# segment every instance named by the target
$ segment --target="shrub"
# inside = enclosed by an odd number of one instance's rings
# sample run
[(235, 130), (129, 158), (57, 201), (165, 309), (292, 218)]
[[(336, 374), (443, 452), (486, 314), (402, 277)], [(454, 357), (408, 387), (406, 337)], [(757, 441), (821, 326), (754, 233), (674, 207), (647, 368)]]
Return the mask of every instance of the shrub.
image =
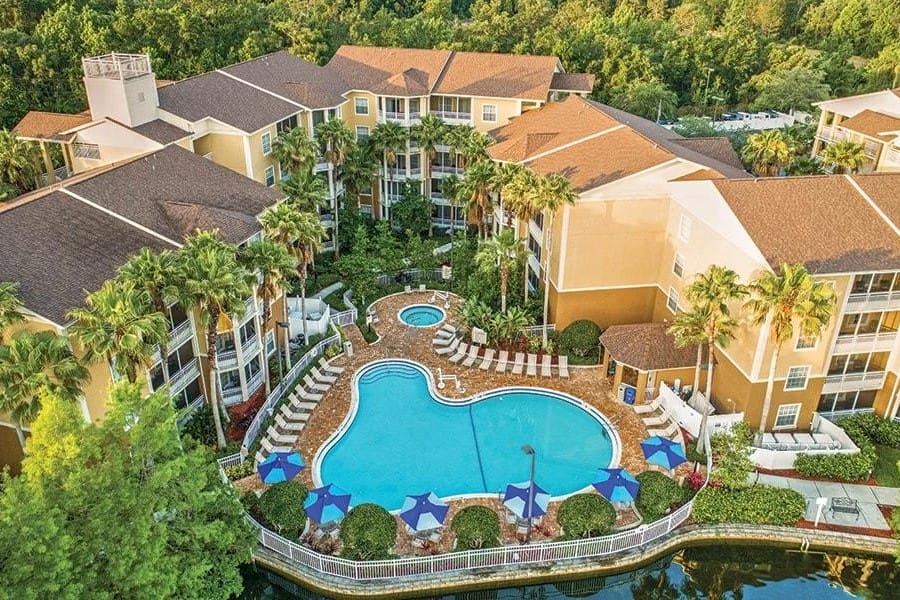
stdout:
[(612, 505), (606, 499), (599, 495), (590, 493), (584, 493), (571, 496), (562, 502), (558, 510), (557, 520), (566, 538), (582, 538), (603, 535), (611, 532), (615, 524), (616, 512)]
[(268, 488), (259, 498), (258, 506), (262, 518), (277, 531), (288, 537), (297, 538), (304, 528), (306, 523), (306, 516), (303, 504), (308, 492), (301, 483), (294, 481), (275, 484)]
[(388, 558), (391, 550), (395, 544), (397, 526), (395, 518), (383, 508), (375, 504), (367, 503), (353, 507), (342, 522), (340, 530), (340, 538), (343, 543), (342, 556), (354, 560), (378, 560)]
[(598, 340), (601, 333), (600, 326), (589, 320), (578, 320), (573, 322), (563, 329), (559, 336), (559, 346), (560, 352), (569, 355), (584, 357), (599, 351)]
[(225, 473), (228, 478), (233, 481), (242, 479), (253, 474), (254, 471), (252, 462), (249, 460), (239, 464), (230, 466), (225, 468)]
[(190, 436), (196, 441), (206, 446), (211, 447), (216, 445), (216, 435), (212, 418), (211, 410), (208, 404), (204, 403), (195, 410), (187, 422), (182, 426), (181, 430), (182, 436)]
[(645, 471), (636, 476), (640, 486), (635, 504), (645, 522), (655, 521), (667, 513), (674, 505), (684, 503), (688, 491), (679, 486), (674, 480), (662, 473), (654, 471)]
[(786, 526), (794, 524), (802, 518), (806, 509), (806, 502), (803, 496), (796, 491), (764, 485), (757, 485), (746, 488), (733, 490), (709, 487), (700, 491), (694, 499), (692, 517), (697, 521), (709, 523), (742, 523), (780, 525)]
[(491, 548), (499, 546), (500, 526), (499, 518), (495, 512), (486, 506), (471, 506), (463, 509), (455, 515), (451, 523), (451, 528), (456, 536), (458, 546), (463, 549)]
[(729, 432), (715, 435), (710, 439), (714, 463), (714, 469), (711, 475), (713, 481), (728, 488), (737, 489), (745, 486), (749, 475), (753, 471), (754, 465), (750, 459), (751, 451), (752, 433), (748, 425), (742, 421), (734, 424)]
[(875, 446), (870, 443), (860, 444), (860, 452), (856, 454), (823, 454), (819, 455), (799, 454), (794, 463), (794, 469), (804, 475), (829, 479), (836, 479), (853, 481), (864, 480), (868, 478), (874, 468), (877, 458)]
[(900, 423), (877, 416), (872, 413), (859, 413), (840, 420), (838, 424), (858, 446), (864, 437), (874, 443), (900, 449)]
[(258, 511), (259, 503), (259, 496), (253, 491), (246, 491), (239, 496), (239, 500), (241, 504), (248, 513), (255, 513)]

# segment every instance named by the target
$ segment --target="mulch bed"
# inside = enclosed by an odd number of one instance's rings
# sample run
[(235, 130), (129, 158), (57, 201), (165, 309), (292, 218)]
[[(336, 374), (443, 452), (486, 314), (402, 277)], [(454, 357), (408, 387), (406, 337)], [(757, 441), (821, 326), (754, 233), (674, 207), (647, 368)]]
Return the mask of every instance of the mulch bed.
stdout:
[(226, 432), (226, 439), (233, 441), (242, 441), (245, 433), (247, 429), (265, 401), (265, 388), (262, 387), (246, 401), (242, 403), (228, 408), (229, 414), (232, 420)]
[(865, 535), (883, 538), (893, 538), (891, 530), (874, 529), (862, 527), (845, 526), (825, 523), (820, 521), (818, 527), (814, 527), (814, 523), (806, 520), (801, 520), (795, 526), (802, 529), (816, 530), (814, 529), (829, 531)]
[(795, 470), (790, 469), (786, 470), (774, 470), (761, 468), (757, 468), (756, 471), (761, 474), (771, 475), (811, 481), (816, 481), (838, 483), (866, 485), (877, 485), (875, 478), (871, 476), (866, 480), (852, 480), (834, 479), (810, 476), (802, 474)]

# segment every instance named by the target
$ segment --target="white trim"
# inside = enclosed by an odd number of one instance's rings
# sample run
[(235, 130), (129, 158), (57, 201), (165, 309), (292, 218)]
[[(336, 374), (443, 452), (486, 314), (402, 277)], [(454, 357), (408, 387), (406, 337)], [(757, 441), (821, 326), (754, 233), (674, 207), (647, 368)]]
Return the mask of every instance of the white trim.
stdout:
[[(802, 409), (802, 403), (789, 403), (778, 405), (773, 423), (772, 430), (791, 429), (796, 428), (800, 413)], [(789, 425), (778, 425), (778, 419), (782, 409), (786, 407), (792, 408), (796, 406), (797, 410), (793, 423)]]
[(246, 81), (223, 70), (219, 69), (215, 71), (217, 72), (257, 90), (258, 90), (274, 97), (288, 103), (307, 111), (313, 110), (312, 109), (290, 99), (285, 97), (259, 86)]
[[(796, 365), (788, 367), (788, 369), (784, 381), (783, 391), (788, 392), (803, 391), (807, 389), (809, 382), (812, 369), (811, 365)], [(794, 387), (788, 388), (788, 383), (791, 378), (791, 372), (796, 369), (805, 369), (804, 379), (802, 387)]]
[(175, 246), (177, 248), (181, 248), (182, 245), (168, 238), (113, 211), (99, 205), (77, 194), (66, 188), (61, 188), (58, 190), (73, 198), (90, 206), (110, 216), (146, 233)]
[[(485, 122), (494, 123), (498, 122), (498, 113), (496, 104), (488, 104), (486, 103), (482, 105), (481, 121)], [(493, 119), (489, 119), (485, 118), (485, 110), (489, 107), (493, 110)]]
[(896, 235), (900, 236), (900, 229), (888, 217), (882, 210), (861, 188), (852, 178), (850, 175), (843, 175), (851, 185), (866, 201), (881, 218), (893, 231)]
[[(369, 98), (365, 97), (357, 96), (354, 99), (354, 116), (370, 116), (371, 112), (370, 108)], [(357, 111), (357, 104), (360, 100), (364, 101), (366, 106), (366, 112), (364, 113)]]
[(553, 148), (549, 150), (530, 156), (520, 162), (522, 165), (533, 161), (569, 148), (579, 144), (602, 136), (615, 131), (626, 128), (626, 126), (622, 124), (606, 129), (602, 130), (593, 134)]
[(248, 178), (253, 179), (253, 170), (251, 156), (252, 151), (250, 141), (250, 136), (248, 135), (243, 137), (244, 154), (244, 158), (246, 175)]

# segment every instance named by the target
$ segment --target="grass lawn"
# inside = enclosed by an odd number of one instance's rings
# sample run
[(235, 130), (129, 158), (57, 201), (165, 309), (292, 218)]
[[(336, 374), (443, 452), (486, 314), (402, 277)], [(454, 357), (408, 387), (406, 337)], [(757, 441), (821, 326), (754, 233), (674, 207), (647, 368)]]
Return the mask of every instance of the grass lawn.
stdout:
[(896, 464), (900, 461), (900, 449), (879, 445), (876, 445), (878, 457), (873, 474), (879, 486), (900, 487), (900, 472)]

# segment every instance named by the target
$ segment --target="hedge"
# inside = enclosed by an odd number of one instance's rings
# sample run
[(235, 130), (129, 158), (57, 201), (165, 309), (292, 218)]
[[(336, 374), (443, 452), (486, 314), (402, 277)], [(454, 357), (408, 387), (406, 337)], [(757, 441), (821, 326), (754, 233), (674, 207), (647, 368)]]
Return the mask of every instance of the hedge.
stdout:
[(258, 503), (260, 514), (266, 522), (283, 535), (296, 539), (305, 527), (306, 523), (306, 515), (303, 505), (308, 493), (306, 488), (300, 483), (296, 481), (289, 481), (276, 484), (268, 488), (260, 497)]
[(640, 486), (635, 504), (644, 521), (649, 522), (655, 521), (665, 515), (675, 505), (683, 503), (687, 498), (690, 492), (677, 484), (674, 480), (662, 473), (654, 471), (645, 471), (636, 476)]
[(698, 522), (715, 523), (740, 523), (781, 525), (786, 526), (794, 524), (804, 516), (806, 509), (806, 501), (802, 495), (793, 490), (765, 485), (756, 485), (747, 488), (732, 490), (710, 487), (705, 488), (696, 495), (693, 503), (692, 518)]
[(343, 543), (342, 556), (354, 560), (379, 560), (389, 558), (391, 550), (396, 543), (397, 525), (395, 518), (385, 509), (375, 504), (365, 503), (352, 508), (341, 523), (340, 538)]
[(463, 509), (453, 517), (451, 524), (451, 529), (456, 536), (458, 548), (465, 549), (490, 548), (499, 546), (500, 526), (499, 518), (495, 512), (486, 506), (471, 506)]
[(616, 512), (611, 503), (601, 496), (593, 493), (584, 493), (571, 496), (562, 502), (558, 510), (557, 519), (565, 538), (569, 539), (590, 537), (604, 535), (613, 531), (616, 519)]
[(838, 424), (861, 450), (859, 454), (830, 454), (816, 455), (800, 454), (794, 464), (794, 469), (804, 475), (823, 478), (847, 480), (865, 480), (871, 475), (877, 461), (877, 444), (900, 449), (900, 423), (879, 417), (871, 413), (859, 413), (840, 420)]
[(600, 326), (589, 320), (578, 320), (573, 322), (563, 329), (559, 336), (559, 351), (564, 354), (580, 357), (584, 357), (598, 352), (599, 348), (599, 337), (601, 333)]

